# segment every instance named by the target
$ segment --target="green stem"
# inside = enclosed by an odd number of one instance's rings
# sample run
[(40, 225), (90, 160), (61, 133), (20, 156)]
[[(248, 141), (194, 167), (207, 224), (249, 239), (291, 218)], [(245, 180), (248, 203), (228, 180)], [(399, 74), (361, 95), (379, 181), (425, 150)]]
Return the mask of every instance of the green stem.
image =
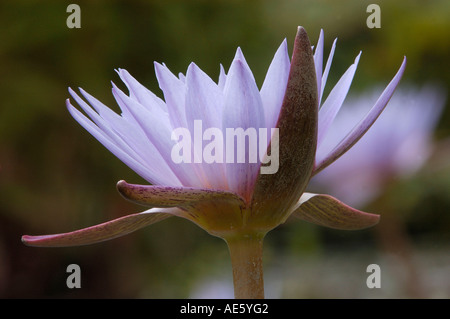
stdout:
[(263, 241), (264, 235), (258, 234), (252, 234), (250, 235), (244, 235), (225, 239), (228, 245), (231, 258), (233, 273), (234, 291), (236, 299), (264, 299), (263, 267), (262, 258), (263, 248)]

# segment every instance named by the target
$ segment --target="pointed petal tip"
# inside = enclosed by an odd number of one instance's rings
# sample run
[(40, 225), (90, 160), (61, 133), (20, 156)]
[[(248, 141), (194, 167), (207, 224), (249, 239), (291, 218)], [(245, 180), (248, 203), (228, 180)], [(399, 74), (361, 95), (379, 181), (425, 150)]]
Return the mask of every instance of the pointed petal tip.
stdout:
[(194, 62), (190, 62), (187, 69), (186, 75), (194, 70), (197, 70), (195, 69), (199, 68)]
[[(392, 79), (390, 84), (393, 82), (397, 82), (394, 88), (394, 89), (397, 87), (398, 83), (403, 76), (405, 69), (406, 69), (407, 59), (406, 54), (403, 58), (401, 65), (398, 70), (396, 74), (393, 79)], [(399, 79), (396, 81), (394, 80)]]
[(355, 65), (358, 65), (360, 58), (362, 54), (362, 52), (361, 50), (355, 59), (354, 62)]
[(403, 58), (402, 64), (400, 68), (404, 70), (405, 66), (406, 68), (407, 59), (406, 54)]
[(75, 91), (76, 90), (74, 90), (70, 87), (68, 87), (68, 91), (71, 96), (77, 95)]
[(244, 62), (242, 63), (246, 64), (246, 60), (242, 50), (241, 47), (238, 47), (236, 50), (235, 56), (233, 60), (233, 62)]
[(111, 82), (112, 88), (111, 89), (113, 93), (118, 90), (117, 84), (116, 86), (115, 84), (112, 80)]
[(281, 43), (277, 50), (276, 54), (280, 51), (285, 51), (287, 55), (288, 49), (288, 45), (287, 40), (285, 37), (284, 39)]
[(153, 62), (156, 75), (158, 75), (164, 67), (164, 65), (156, 61)]

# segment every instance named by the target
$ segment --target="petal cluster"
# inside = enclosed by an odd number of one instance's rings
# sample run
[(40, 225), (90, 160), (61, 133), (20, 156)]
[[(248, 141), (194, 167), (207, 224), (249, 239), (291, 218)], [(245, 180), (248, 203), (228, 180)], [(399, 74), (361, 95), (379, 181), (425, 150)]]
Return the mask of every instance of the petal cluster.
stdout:
[(155, 63), (155, 72), (164, 97), (164, 101), (144, 87), (123, 68), (116, 71), (129, 90), (128, 95), (113, 84), (112, 92), (121, 110), (121, 115), (116, 113), (82, 89), (79, 90), (85, 101), (70, 88), (69, 93), (85, 113), (80, 112), (68, 99), (66, 103), (71, 114), (78, 122), (116, 156), (151, 184), (166, 186), (176, 186), (206, 188), (232, 191), (246, 198), (251, 193), (259, 168), (260, 162), (243, 165), (226, 165), (226, 163), (202, 163), (200, 150), (193, 149), (193, 161), (189, 163), (175, 163), (170, 156), (176, 142), (172, 137), (173, 130), (177, 128), (187, 128), (194, 135), (194, 122), (201, 119), (203, 132), (209, 128), (220, 128), (224, 133), (226, 128), (270, 128), (275, 127), (285, 91), (290, 64), (286, 40), (281, 44), (272, 61), (260, 91), (240, 48), (238, 48), (227, 74), (221, 65), (219, 80), (215, 82), (194, 63), (190, 64), (185, 75), (180, 73), (177, 77), (163, 64)]

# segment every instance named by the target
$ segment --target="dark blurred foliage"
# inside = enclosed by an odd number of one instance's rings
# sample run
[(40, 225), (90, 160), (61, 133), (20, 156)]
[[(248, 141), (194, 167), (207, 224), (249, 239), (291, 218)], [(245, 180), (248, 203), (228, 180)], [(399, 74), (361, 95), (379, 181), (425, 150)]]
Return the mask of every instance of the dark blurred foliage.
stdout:
[[(133, 298), (138, 297), (161, 298), (187, 297), (193, 284), (202, 274), (213, 273), (212, 265), (225, 263), (220, 272), (231, 272), (225, 244), (187, 221), (173, 218), (119, 239), (86, 247), (48, 249), (25, 247), (20, 240), (22, 234), (42, 234), (69, 231), (108, 220), (143, 209), (124, 200), (115, 190), (115, 184), (120, 178), (135, 183), (145, 182), (106, 150), (71, 118), (64, 105), (68, 87), (82, 87), (114, 109), (110, 80), (122, 87), (114, 68), (124, 68), (155, 93), (161, 96), (153, 69), (153, 61), (164, 62), (174, 73), (185, 72), (192, 60), (214, 79), (218, 78), (220, 62), (227, 69), (239, 45), (242, 49), (259, 85), (279, 44), (286, 37), (291, 49), (297, 25), (305, 26), (314, 44), (322, 27), (325, 32), (325, 53), (330, 49), (333, 38), (338, 37), (338, 44), (329, 81), (332, 85), (353, 61), (359, 51), (363, 53), (352, 88), (354, 92), (379, 83), (387, 84), (398, 68), (404, 55), (408, 56), (408, 66), (402, 83), (424, 84), (432, 81), (449, 89), (450, 3), (446, 1), (377, 1), (381, 8), (381, 29), (369, 29), (366, 25), (368, 1), (351, 0), (339, 1), (93, 1), (11, 1), (0, 2), (0, 93), (2, 97), (0, 110), (0, 298)], [(436, 156), (442, 171), (425, 170), (412, 180), (392, 185), (382, 201), (392, 209), (404, 213), (408, 231), (415, 241), (425, 237), (438, 244), (448, 244), (450, 219), (450, 170), (447, 163), (448, 152), (442, 151)], [(276, 263), (277, 257), (283, 254), (306, 255), (315, 252), (361, 245), (375, 249), (373, 230), (346, 233), (326, 230), (300, 222), (290, 222), (269, 234), (267, 241), (267, 264)], [(80, 264), (82, 271), (82, 289), (69, 290), (66, 286), (66, 266), (72, 263)], [(66, 27), (67, 5), (72, 2), (81, 6), (81, 29), (70, 29)], [(442, 142), (449, 134), (450, 111), (446, 108), (435, 137)]]

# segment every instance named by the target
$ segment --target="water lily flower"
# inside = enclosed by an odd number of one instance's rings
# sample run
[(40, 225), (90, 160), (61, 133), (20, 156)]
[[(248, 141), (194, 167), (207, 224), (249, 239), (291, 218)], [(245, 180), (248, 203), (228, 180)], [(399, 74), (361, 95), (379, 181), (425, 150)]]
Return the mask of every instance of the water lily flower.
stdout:
[[(445, 93), (438, 87), (430, 84), (422, 87), (404, 87), (396, 91), (389, 103), (389, 107), (383, 112), (379, 119), (358, 143), (325, 171), (315, 176), (311, 183), (350, 204), (360, 207), (375, 200), (389, 183), (396, 179), (406, 178), (419, 170), (426, 162), (433, 151), (433, 134), (445, 103)], [(334, 145), (348, 133), (349, 127), (366, 113), (371, 106), (370, 102), (376, 99), (380, 92), (378, 87), (347, 99), (346, 105), (336, 117), (324, 142), (317, 152), (321, 156), (325, 156)], [(341, 182), (345, 177), (345, 183)]]
[[(305, 30), (300, 26), (296, 35), (291, 61), (288, 54), (286, 39), (278, 48), (270, 65), (260, 91), (242, 52), (239, 48), (227, 73), (221, 68), (218, 84), (214, 82), (194, 64), (190, 64), (186, 73), (176, 76), (163, 64), (155, 63), (156, 76), (164, 95), (164, 101), (138, 83), (127, 71), (121, 69), (117, 72), (130, 91), (128, 96), (113, 84), (112, 92), (122, 112), (118, 115), (86, 92), (80, 89), (85, 101), (70, 89), (70, 94), (87, 115), (79, 111), (67, 99), (67, 107), (74, 118), (97, 139), (127, 165), (151, 184), (138, 185), (120, 181), (117, 185), (119, 191), (125, 198), (151, 208), (143, 212), (129, 215), (95, 226), (67, 233), (38, 236), (22, 236), (23, 243), (34, 246), (69, 246), (95, 243), (123, 235), (172, 216), (177, 216), (190, 220), (211, 234), (224, 239), (228, 245), (231, 257), (235, 294), (235, 298), (264, 298), (262, 260), (262, 245), (264, 236), (292, 215), (320, 225), (342, 229), (359, 229), (371, 226), (378, 222), (379, 216), (359, 211), (328, 195), (303, 193), (311, 177), (332, 163), (356, 143), (375, 121), (385, 107), (404, 72), (405, 61), (369, 112), (335, 148), (323, 157), (316, 157), (316, 148), (321, 142), (347, 94), (357, 66), (359, 54), (322, 104), (323, 94), (335, 47), (334, 43), (326, 65), (323, 70), (323, 31), (321, 33), (314, 53)], [(182, 141), (172, 134), (178, 128), (187, 129), (194, 135), (194, 122), (202, 120), (204, 129), (220, 127), (224, 133), (227, 129), (278, 129), (265, 136), (270, 143), (263, 157), (253, 162), (207, 162), (201, 160), (202, 150), (192, 146), (192, 163), (174, 161), (172, 155)], [(277, 172), (266, 174), (261, 173), (269, 154), (277, 154)], [(240, 150), (236, 145), (231, 148), (235, 158)], [(248, 150), (244, 152), (245, 158), (250, 155)]]

